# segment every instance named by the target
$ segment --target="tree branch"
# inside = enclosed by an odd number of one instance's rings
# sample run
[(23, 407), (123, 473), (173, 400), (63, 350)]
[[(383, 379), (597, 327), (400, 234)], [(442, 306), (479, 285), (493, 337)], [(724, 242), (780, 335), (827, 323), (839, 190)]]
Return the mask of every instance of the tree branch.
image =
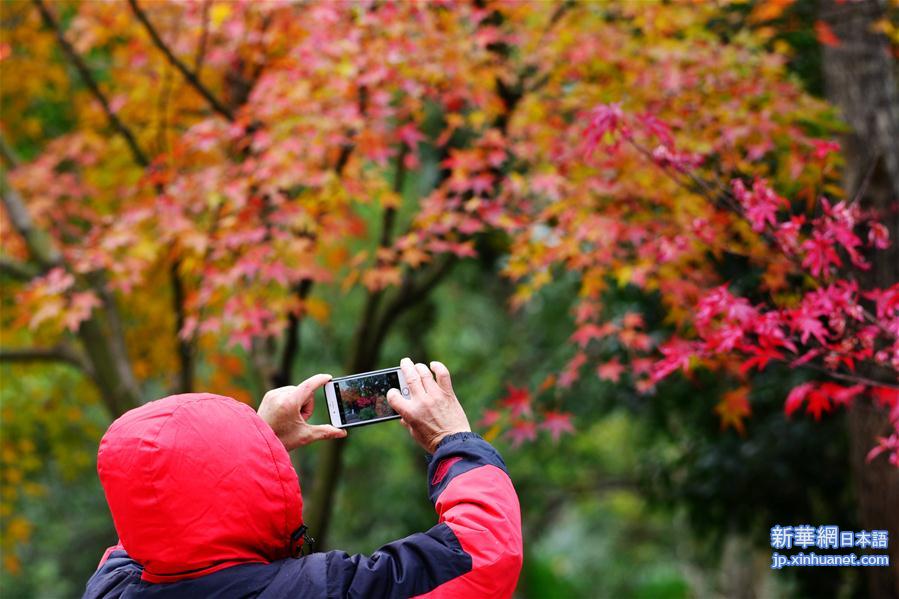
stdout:
[[(272, 377), (271, 383), (274, 388), (290, 385), (293, 377), (293, 364), (300, 350), (300, 326), (302, 319), (302, 315), (292, 311), (288, 315), (288, 323), (284, 332), (284, 346), (281, 356), (279, 368)], [(296, 293), (301, 302), (305, 300), (311, 292), (314, 282), (310, 279), (303, 279), (296, 285)]]
[(135, 0), (128, 0), (132, 11), (136, 17), (141, 23), (151, 38), (154, 44), (165, 56), (170, 63), (181, 72), (185, 79), (207, 102), (213, 110), (221, 115), (229, 121), (234, 121), (234, 115), (229, 108), (219, 101), (205, 85), (201, 82), (196, 73), (187, 67), (172, 51), (164, 42), (158, 32)]
[(79, 73), (82, 79), (101, 106), (110, 124), (125, 140), (136, 162), (145, 168), (150, 162), (139, 146), (131, 130), (125, 125), (112, 110), (107, 99), (82, 58), (64, 36), (61, 27), (42, 0), (32, 0), (40, 13), (45, 24), (54, 31), (57, 40), (64, 53)]
[(409, 273), (393, 298), (384, 309), (375, 325), (371, 343), (375, 347), (380, 345), (386, 336), (389, 329), (399, 316), (429, 294), (451, 271), (456, 261), (455, 256), (447, 255), (440, 262), (420, 276), (416, 283), (413, 273)]
[(875, 387), (881, 387), (899, 390), (899, 383), (893, 382), (878, 381), (864, 376), (850, 374), (846, 374), (830, 370), (826, 368), (813, 363), (802, 364), (802, 367), (822, 373), (834, 379)]
[(9, 185), (4, 172), (0, 172), (0, 195), (13, 226), (22, 237), (33, 259), (45, 270), (49, 269), (62, 263), (62, 256), (55, 246), (51, 238), (45, 232), (34, 227), (32, 219), (22, 198), (17, 191)]
[(59, 344), (51, 347), (35, 347), (0, 349), (0, 362), (64, 362), (79, 368), (92, 376), (91, 368), (83, 355), (72, 347), (64, 344)]

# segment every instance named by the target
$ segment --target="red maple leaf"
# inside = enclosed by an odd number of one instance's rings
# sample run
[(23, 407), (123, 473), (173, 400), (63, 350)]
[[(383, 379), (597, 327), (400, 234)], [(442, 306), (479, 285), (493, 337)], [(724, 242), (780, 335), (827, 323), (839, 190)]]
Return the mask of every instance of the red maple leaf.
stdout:
[(808, 402), (806, 407), (806, 411), (814, 416), (815, 420), (820, 420), (821, 414), (828, 412), (832, 409), (830, 399), (821, 389), (813, 389), (807, 394)]
[(501, 403), (504, 407), (508, 408), (512, 417), (517, 418), (524, 415), (530, 415), (532, 411), (530, 403), (532, 399), (527, 388), (517, 388), (509, 385), (507, 393)]
[(554, 442), (557, 442), (563, 433), (574, 434), (574, 428), (571, 422), (571, 413), (555, 411), (547, 411), (544, 416), (544, 420), (540, 425), (541, 429), (549, 431)]
[(534, 422), (525, 420), (518, 420), (513, 423), (511, 428), (507, 433), (507, 435), (511, 440), (513, 447), (517, 447), (526, 441), (534, 441), (536, 438), (536, 425)]
[(602, 327), (593, 323), (588, 323), (581, 325), (569, 338), (583, 349), (592, 339), (604, 337), (607, 331)]
[(478, 426), (485, 428), (488, 428), (497, 422), (501, 417), (500, 411), (488, 409), (485, 410), (481, 419), (478, 423)]
[(625, 369), (617, 357), (616, 357), (611, 360), (598, 366), (596, 370), (597, 376), (601, 379), (617, 383)]
[(899, 389), (883, 387), (875, 387), (871, 389), (872, 396), (879, 405), (885, 407), (896, 407), (899, 403)]
[(802, 249), (806, 250), (806, 254), (802, 261), (802, 266), (808, 268), (814, 276), (819, 277), (824, 273), (828, 272), (831, 264), (838, 267), (842, 266), (842, 261), (835, 249), (833, 239), (821, 231), (816, 229), (812, 233), (812, 237), (801, 244)]
[(814, 383), (803, 383), (792, 389), (789, 393), (784, 406), (786, 415), (791, 416), (802, 404), (809, 392), (813, 390), (815, 386)]
[(758, 371), (764, 370), (768, 362), (775, 360), (782, 360), (784, 356), (774, 348), (769, 346), (758, 347), (752, 346), (745, 349), (754, 355), (740, 365), (740, 373), (745, 375), (752, 367), (757, 367)]
[(867, 455), (866, 460), (869, 463), (882, 453), (887, 452), (889, 456), (889, 462), (894, 466), (899, 467), (899, 433), (894, 433), (888, 437), (877, 437), (878, 445), (871, 449)]
[(813, 315), (802, 309), (793, 312), (793, 319), (792, 326), (793, 330), (800, 333), (800, 338), (803, 344), (807, 342), (810, 336), (815, 337), (822, 345), (826, 344), (827, 331), (817, 316)]
[(832, 400), (834, 405), (849, 407), (856, 396), (866, 389), (864, 385), (859, 384), (848, 387), (834, 383), (828, 382), (821, 384), (820, 391), (828, 396)]
[(828, 24), (821, 20), (816, 20), (814, 24), (814, 28), (817, 40), (823, 45), (831, 47), (838, 47), (841, 43), (840, 39), (839, 39)]

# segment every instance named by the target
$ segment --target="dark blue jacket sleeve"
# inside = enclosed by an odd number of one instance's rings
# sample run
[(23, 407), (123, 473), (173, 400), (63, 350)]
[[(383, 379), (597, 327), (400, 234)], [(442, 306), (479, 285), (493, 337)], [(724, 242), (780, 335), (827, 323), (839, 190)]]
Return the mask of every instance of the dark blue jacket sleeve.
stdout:
[[(496, 489), (493, 483), (497, 475), (508, 481), (505, 465), (494, 448), (474, 433), (460, 433), (444, 438), (431, 459), (429, 467), (429, 492), (441, 522), (425, 533), (417, 533), (383, 546), (369, 556), (355, 555), (333, 550), (322, 555), (328, 597), (409, 597), (429, 593), (439, 589), (454, 590), (455, 596), (472, 581), (472, 575), (483, 553), (479, 547), (465, 547), (465, 537), (468, 532), (466, 521), (488, 534), (472, 541), (488, 543), (487, 552), (496, 552), (496, 536), (490, 530), (498, 505), (484, 505), (484, 499), (495, 492), (515, 494), (510, 481), (507, 488)], [(517, 557), (518, 568), (506, 575), (517, 578), (520, 567), (520, 518), (515, 497), (515, 514), (499, 520), (517, 522), (517, 546), (510, 549)], [(455, 495), (450, 502), (444, 499), (446, 494)], [(454, 481), (461, 483), (454, 489)], [(477, 472), (486, 468), (481, 476)], [(454, 585), (454, 581), (467, 584)]]

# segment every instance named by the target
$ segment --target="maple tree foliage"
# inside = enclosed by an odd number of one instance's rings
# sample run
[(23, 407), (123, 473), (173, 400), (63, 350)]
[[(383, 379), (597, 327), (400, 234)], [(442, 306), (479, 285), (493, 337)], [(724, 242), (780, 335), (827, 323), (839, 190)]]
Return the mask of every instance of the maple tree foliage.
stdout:
[[(77, 366), (96, 383), (100, 400), (113, 417), (163, 388), (181, 391), (201, 386), (253, 402), (238, 381), (244, 355), (267, 383), (287, 384), (300, 318), (328, 319), (331, 308), (315, 289), (360, 290), (366, 297), (350, 369), (369, 369), (397, 316), (429, 292), (458, 260), (475, 257), (475, 235), (512, 226), (525, 217), (507, 176), (514, 155), (507, 134), (524, 97), (543, 85), (547, 59), (541, 49), (570, 7), (554, 4), (447, 2), (418, 3), (168, 2), (87, 3), (34, 1), (5, 3), (0, 58), (4, 73), (30, 73), (3, 87), (3, 231), (3, 250), (4, 361), (58, 360)], [(19, 462), (30, 446), (8, 443), (3, 463)], [(27, 500), (15, 484), (4, 497), (5, 507)], [(549, 429), (556, 435), (566, 429), (564, 417)]]
[[(896, 411), (897, 289), (862, 289), (846, 270), (865, 268), (867, 250), (890, 243), (882, 226), (838, 193), (840, 157), (830, 137), (838, 126), (829, 107), (805, 94), (787, 74), (783, 60), (747, 30), (726, 41), (705, 26), (720, 13), (716, 5), (494, 1), (374, 2), (34, 2), (6, 5), (0, 63), (5, 73), (29, 73), (2, 87), (4, 159), (10, 163), (4, 193), (3, 234), (4, 349), (35, 346), (45, 351), (20, 351), (16, 358), (60, 359), (85, 368), (96, 380), (111, 414), (129, 407), (120, 389), (184, 388), (194, 382), (251, 403), (249, 392), (235, 383), (245, 355), (271, 381), (300, 317), (327, 321), (331, 308), (316, 289), (359, 290), (368, 298), (360, 338), (382, 341), (399, 312), (437, 283), (454, 262), (476, 257), (479, 237), (498, 232), (509, 239), (503, 274), (517, 284), (511, 308), (521, 308), (562, 271), (579, 280), (572, 361), (534, 390), (514, 388), (482, 422), (495, 435), (506, 430), (513, 444), (571, 434), (575, 427), (561, 397), (589, 367), (596, 377), (651, 393), (663, 375), (702, 366), (727, 371), (738, 382), (714, 409), (724, 425), (744, 430), (752, 372), (776, 360), (816, 367), (845, 378), (795, 388), (786, 401), (788, 413), (804, 408), (817, 417), (873, 388), (878, 401)], [(660, 296), (676, 337), (649, 330), (641, 313), (605, 314), (602, 294), (615, 286), (631, 285)], [(760, 288), (748, 299), (722, 281), (714, 263), (725, 255), (741, 255), (762, 272)], [(128, 355), (115, 377), (94, 351), (97, 321), (112, 340), (108, 355)], [(896, 435), (878, 442), (871, 459), (898, 459)], [(10, 443), (2, 453), (5, 465), (34, 450)], [(855, 371), (863, 361), (886, 371), (862, 376)], [(6, 203), (15, 200), (27, 210), (28, 223)], [(198, 359), (214, 367), (197, 372)], [(63, 114), (49, 124), (46, 112)]]
[[(516, 230), (507, 274), (520, 283), (514, 303), (521, 305), (560, 271), (577, 272), (581, 286), (571, 341), (578, 349), (558, 378), (559, 387), (570, 387), (588, 363), (597, 363), (596, 376), (616, 383), (626, 370), (638, 392), (652, 393), (657, 383), (677, 370), (686, 373), (700, 367), (728, 372), (739, 385), (714, 407), (723, 425), (744, 432), (743, 419), (751, 414), (748, 392), (752, 374), (777, 361), (818, 371), (835, 381), (801, 384), (786, 397), (785, 412), (789, 417), (803, 405), (815, 419), (839, 406), (849, 407), (863, 391), (888, 413), (895, 432), (875, 440), (868, 460), (885, 453), (891, 463), (899, 467), (899, 284), (886, 289), (861, 288), (858, 275), (870, 267), (866, 254), (885, 249), (891, 242), (881, 214), (862, 213), (855, 198), (840, 198), (838, 144), (827, 136), (835, 133), (826, 110), (787, 78), (781, 57), (761, 50), (749, 36), (726, 45), (694, 31), (667, 44), (663, 59), (623, 44), (608, 43), (637, 75), (611, 73), (595, 89), (580, 81), (571, 88), (598, 104), (568, 110), (571, 119), (547, 154), (531, 154), (548, 179), (532, 179), (532, 186), (549, 185), (524, 226)], [(609, 284), (628, 284), (659, 294), (676, 333), (668, 340), (644, 330), (637, 314), (615, 318), (603, 313), (603, 294)], [(762, 273), (760, 288), (743, 290), (754, 298), (740, 297), (721, 278), (713, 258), (730, 254), (744, 257)], [(509, 436), (517, 443), (534, 437), (530, 421), (522, 420), (517, 391), (501, 403), (509, 410)], [(677, 9), (657, 15), (643, 9), (632, 14), (636, 22), (649, 22), (668, 35), (696, 26), (676, 19)], [(628, 367), (602, 349), (610, 340), (624, 348)], [(566, 94), (559, 92), (555, 114), (565, 114)], [(542, 129), (558, 124), (535, 118), (529, 128)], [(809, 115), (817, 115), (821, 126), (808, 127)]]

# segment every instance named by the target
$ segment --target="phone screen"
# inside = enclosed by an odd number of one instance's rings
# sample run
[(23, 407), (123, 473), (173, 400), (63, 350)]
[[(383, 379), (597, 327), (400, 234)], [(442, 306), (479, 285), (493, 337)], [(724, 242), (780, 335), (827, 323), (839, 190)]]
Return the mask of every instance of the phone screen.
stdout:
[(345, 425), (396, 416), (396, 412), (391, 408), (386, 398), (388, 390), (392, 388), (399, 389), (400, 385), (397, 370), (375, 374), (338, 380), (334, 382), (334, 388), (341, 421)]

